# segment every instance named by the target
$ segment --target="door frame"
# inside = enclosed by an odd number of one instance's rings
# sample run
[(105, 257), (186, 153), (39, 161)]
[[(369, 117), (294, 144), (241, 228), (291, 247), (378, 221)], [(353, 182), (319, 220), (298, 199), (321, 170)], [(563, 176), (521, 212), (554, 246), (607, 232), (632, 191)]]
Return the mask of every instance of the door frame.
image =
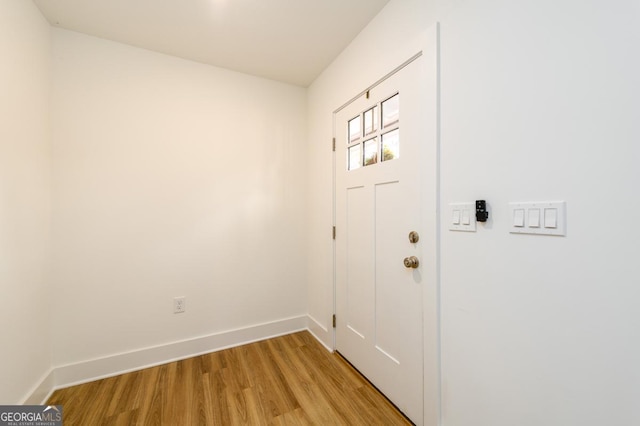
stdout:
[[(428, 117), (432, 118), (429, 124), (426, 137), (432, 137), (434, 142), (430, 164), (434, 167), (430, 172), (433, 183), (432, 187), (423, 189), (426, 193), (422, 202), (422, 214), (426, 217), (425, 226), (432, 224), (431, 235), (434, 241), (422, 249), (421, 259), (433, 261), (430, 277), (422, 292), (423, 328), (423, 425), (436, 426), (442, 424), (441, 365), (440, 289), (441, 281), (440, 271), (441, 259), (441, 183), (440, 179), (441, 131), (441, 111), (440, 32), (440, 24), (436, 23), (423, 34), (422, 49), (353, 97), (332, 112), (332, 135), (333, 139), (332, 172), (332, 222), (335, 231), (336, 219), (336, 154), (339, 149), (335, 146), (337, 127), (336, 118), (339, 112), (380, 84), (422, 56), (427, 63), (429, 74), (424, 77), (430, 79), (426, 94), (433, 97), (433, 102), (428, 102), (426, 108)], [(337, 290), (336, 273), (336, 244), (335, 233), (332, 246), (333, 276), (333, 314), (335, 319)], [(336, 351), (336, 329), (334, 325), (331, 332), (332, 340), (332, 350)], [(429, 206), (429, 201), (434, 204)]]

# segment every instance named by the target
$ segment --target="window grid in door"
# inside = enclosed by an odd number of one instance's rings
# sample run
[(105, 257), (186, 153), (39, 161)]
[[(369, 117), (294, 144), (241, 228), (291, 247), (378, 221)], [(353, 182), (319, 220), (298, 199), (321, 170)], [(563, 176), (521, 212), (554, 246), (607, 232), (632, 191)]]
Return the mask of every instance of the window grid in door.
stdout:
[(400, 122), (399, 93), (393, 95), (372, 105), (355, 117), (349, 120), (347, 124), (347, 170), (353, 170), (399, 158), (400, 154)]

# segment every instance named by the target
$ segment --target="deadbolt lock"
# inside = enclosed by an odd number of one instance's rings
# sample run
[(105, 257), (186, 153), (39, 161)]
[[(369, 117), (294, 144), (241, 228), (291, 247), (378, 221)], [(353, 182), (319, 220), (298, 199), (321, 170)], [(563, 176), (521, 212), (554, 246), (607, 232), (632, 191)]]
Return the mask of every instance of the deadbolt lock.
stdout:
[(418, 242), (419, 240), (419, 236), (418, 232), (414, 231), (411, 231), (409, 234), (409, 241), (414, 244)]
[(404, 259), (404, 266), (407, 268), (412, 268), (414, 269), (419, 267), (419, 262), (418, 258), (414, 256), (411, 256)]

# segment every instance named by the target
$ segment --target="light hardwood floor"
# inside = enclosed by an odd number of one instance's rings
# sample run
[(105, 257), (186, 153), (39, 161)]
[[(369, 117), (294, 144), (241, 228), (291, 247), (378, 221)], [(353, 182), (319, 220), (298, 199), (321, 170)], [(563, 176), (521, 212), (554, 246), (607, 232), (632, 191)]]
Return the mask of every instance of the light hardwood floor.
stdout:
[(330, 353), (305, 331), (125, 374), (56, 391), (47, 402), (51, 405), (63, 405), (64, 426), (79, 425), (282, 425), (404, 425), (411, 424), (373, 387), (338, 355)]

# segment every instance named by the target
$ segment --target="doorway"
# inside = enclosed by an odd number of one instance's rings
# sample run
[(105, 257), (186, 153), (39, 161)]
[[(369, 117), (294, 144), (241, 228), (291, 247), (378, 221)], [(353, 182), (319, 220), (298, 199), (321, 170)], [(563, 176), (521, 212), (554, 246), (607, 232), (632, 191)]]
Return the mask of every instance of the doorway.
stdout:
[(335, 348), (416, 424), (437, 424), (439, 397), (438, 359), (437, 219), (437, 121), (437, 39), (434, 35), (427, 48), (415, 55), (334, 113), (335, 151)]

